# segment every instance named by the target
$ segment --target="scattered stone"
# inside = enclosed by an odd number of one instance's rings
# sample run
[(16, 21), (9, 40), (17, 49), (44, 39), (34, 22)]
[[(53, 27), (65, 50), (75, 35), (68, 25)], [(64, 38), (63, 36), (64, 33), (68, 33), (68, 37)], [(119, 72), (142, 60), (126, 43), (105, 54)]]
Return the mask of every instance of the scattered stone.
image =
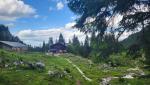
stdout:
[(135, 67), (137, 68), (130, 68), (126, 70), (128, 71), (136, 71), (140, 70), (139, 67)]
[(50, 77), (61, 78), (65, 76), (65, 73), (60, 71), (48, 71), (49, 78)]
[(136, 74), (134, 73), (130, 73), (122, 77), (123, 78), (129, 79), (133, 79), (135, 77), (132, 77)]
[(25, 63), (22, 61), (16, 61), (12, 63), (16, 66), (23, 65)]
[(109, 77), (105, 78), (102, 78), (100, 85), (109, 85), (109, 83), (112, 79), (119, 78), (117, 77)]
[(13, 64), (16, 66), (19, 65), (19, 62), (15, 61)]
[(145, 74), (143, 70), (139, 69), (139, 67), (135, 67), (137, 68), (130, 68), (126, 70), (129, 72), (134, 72), (135, 74), (135, 76), (141, 76), (145, 75)]
[(45, 64), (41, 62), (37, 62), (36, 61), (35, 66), (40, 69), (44, 69), (45, 68)]
[(35, 69), (35, 67), (33, 63), (27, 63), (29, 69)]
[(145, 74), (144, 70), (143, 72), (142, 70), (140, 73), (140, 76), (144, 76)]
[(5, 67), (6, 69), (9, 65), (10, 64), (5, 64)]
[(109, 78), (102, 78), (102, 80), (101, 85), (109, 85), (110, 80), (111, 82), (111, 77), (107, 77)]

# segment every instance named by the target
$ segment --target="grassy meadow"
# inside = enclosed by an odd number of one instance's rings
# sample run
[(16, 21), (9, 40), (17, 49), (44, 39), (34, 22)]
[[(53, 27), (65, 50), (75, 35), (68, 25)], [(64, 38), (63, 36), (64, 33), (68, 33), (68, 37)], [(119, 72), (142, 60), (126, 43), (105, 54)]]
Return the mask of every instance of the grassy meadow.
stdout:
[[(109, 67), (103, 63), (99, 64), (95, 64), (91, 61), (87, 59), (82, 58), (79, 56), (75, 56), (71, 54), (66, 54), (55, 56), (46, 55), (41, 53), (21, 53), (9, 52), (2, 50), (0, 50), (0, 85), (99, 85), (102, 80), (102, 78), (111, 77), (120, 77), (131, 72), (126, 69), (133, 68), (135, 67), (130, 65), (129, 66), (111, 67)], [(147, 85), (150, 83), (150, 79), (148, 75), (150, 72), (149, 70), (144, 68), (139, 68), (142, 69), (144, 71), (147, 76), (139, 77), (137, 77), (133, 79), (123, 79), (117, 78), (119, 79), (113, 79), (111, 82), (112, 85), (129, 85), (127, 84), (134, 85)], [(14, 61), (15, 63), (17, 61), (21, 61), (30, 63), (41, 62), (45, 64), (45, 67), (41, 69), (36, 68), (32, 68), (27, 65), (14, 65)], [(87, 77), (88, 77), (93, 80), (91, 82), (84, 79), (78, 71), (78, 70), (71, 65), (66, 59), (68, 59), (71, 61), (81, 69)], [(55, 75), (50, 75), (49, 72), (55, 72)]]

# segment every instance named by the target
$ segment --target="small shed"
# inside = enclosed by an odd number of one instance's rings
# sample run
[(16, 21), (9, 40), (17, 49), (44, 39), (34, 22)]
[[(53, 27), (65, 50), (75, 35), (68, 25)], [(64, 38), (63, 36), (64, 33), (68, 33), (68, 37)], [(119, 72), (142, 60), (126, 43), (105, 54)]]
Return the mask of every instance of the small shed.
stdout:
[(18, 42), (4, 41), (0, 41), (0, 48), (8, 50), (20, 52), (29, 50), (28, 49), (28, 46), (27, 46), (24, 44)]
[(66, 45), (59, 43), (57, 43), (52, 45), (51, 44), (49, 52), (56, 53), (66, 53), (67, 51), (67, 46), (64, 46)]

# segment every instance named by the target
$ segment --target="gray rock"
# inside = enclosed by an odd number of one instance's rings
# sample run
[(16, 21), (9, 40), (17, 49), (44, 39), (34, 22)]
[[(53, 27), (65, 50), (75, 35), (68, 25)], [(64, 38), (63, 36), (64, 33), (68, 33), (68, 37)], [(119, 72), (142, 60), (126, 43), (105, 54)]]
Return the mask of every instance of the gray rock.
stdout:
[(6, 69), (9, 65), (10, 64), (5, 64), (5, 67)]
[(36, 61), (35, 66), (40, 69), (44, 69), (45, 68), (45, 64), (41, 62), (37, 62)]
[(48, 73), (49, 77), (61, 78), (65, 76), (65, 73), (64, 73), (60, 71), (50, 71), (49, 69)]

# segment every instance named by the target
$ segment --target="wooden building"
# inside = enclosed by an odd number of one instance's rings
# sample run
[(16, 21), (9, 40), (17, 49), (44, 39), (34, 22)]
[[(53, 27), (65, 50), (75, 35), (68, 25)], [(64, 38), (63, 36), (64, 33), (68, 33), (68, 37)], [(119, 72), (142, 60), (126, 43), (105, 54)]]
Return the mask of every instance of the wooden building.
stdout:
[(52, 45), (51, 44), (49, 52), (56, 53), (66, 53), (67, 51), (67, 46), (64, 46), (66, 45), (59, 43), (57, 43)]
[(28, 50), (28, 46), (27, 46), (24, 44), (18, 42), (4, 41), (0, 41), (0, 48), (7, 50), (20, 52), (27, 51)]

